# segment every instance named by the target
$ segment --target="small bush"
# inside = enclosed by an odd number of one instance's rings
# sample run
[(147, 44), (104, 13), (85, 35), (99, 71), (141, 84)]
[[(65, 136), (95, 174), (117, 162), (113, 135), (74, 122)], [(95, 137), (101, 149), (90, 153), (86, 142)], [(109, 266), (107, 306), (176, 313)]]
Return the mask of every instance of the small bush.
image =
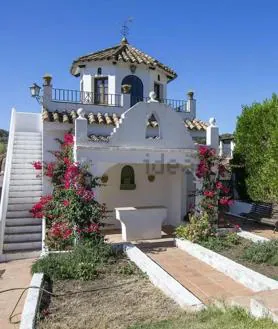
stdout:
[(232, 248), (234, 246), (239, 244), (240, 243), (240, 239), (236, 233), (230, 233), (224, 236), (212, 236), (207, 238), (209, 239), (201, 241), (200, 240), (200, 244), (206, 248), (218, 252), (223, 250)]
[(55, 254), (50, 254), (38, 260), (32, 267), (32, 273), (42, 272), (51, 279), (71, 279), (90, 280), (96, 278), (105, 264), (116, 262), (117, 254), (112, 249), (112, 247), (102, 241), (98, 243), (88, 243), (90, 242), (83, 243), (75, 247), (72, 252), (59, 253)]
[(246, 249), (245, 250), (242, 258), (251, 262), (259, 264), (264, 263), (275, 266), (278, 266), (278, 240), (273, 240), (269, 241), (254, 243)]
[(211, 224), (210, 224), (208, 215), (206, 213), (201, 216), (202, 215), (192, 215), (189, 220), (190, 220), (190, 223), (186, 225), (181, 225), (177, 227), (175, 232), (177, 237), (183, 239), (187, 239), (195, 243), (205, 240), (207, 240), (208, 236), (213, 235), (213, 232)]

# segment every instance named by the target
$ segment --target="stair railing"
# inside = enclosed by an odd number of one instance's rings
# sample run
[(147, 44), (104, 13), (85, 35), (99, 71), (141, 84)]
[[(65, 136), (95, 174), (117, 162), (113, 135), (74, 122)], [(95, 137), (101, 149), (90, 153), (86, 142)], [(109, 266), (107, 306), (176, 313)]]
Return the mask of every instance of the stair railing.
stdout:
[(11, 172), (12, 162), (13, 150), (14, 140), (15, 128), (16, 116), (16, 112), (15, 108), (12, 108), (11, 115), (8, 144), (7, 148), (6, 159), (4, 174), (3, 182), (1, 199), (0, 208), (0, 254), (4, 253), (3, 252), (4, 236), (6, 216), (7, 214), (8, 199), (9, 195), (9, 189)]

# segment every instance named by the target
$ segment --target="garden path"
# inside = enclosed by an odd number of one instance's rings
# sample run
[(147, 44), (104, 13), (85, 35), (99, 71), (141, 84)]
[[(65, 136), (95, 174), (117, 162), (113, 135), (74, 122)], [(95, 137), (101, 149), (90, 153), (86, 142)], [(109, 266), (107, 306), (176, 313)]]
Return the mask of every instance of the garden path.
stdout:
[(240, 284), (224, 274), (185, 252), (175, 247), (173, 239), (167, 241), (143, 242), (137, 246), (188, 290), (198, 298), (205, 304), (213, 303), (218, 300), (224, 301), (232, 297), (241, 296), (251, 296), (254, 292)]
[(259, 223), (254, 222), (256, 221), (248, 220), (243, 221), (245, 220), (230, 215), (226, 215), (226, 220), (233, 224), (236, 224), (240, 226), (242, 230), (270, 239), (278, 239), (278, 232), (274, 232), (274, 228), (270, 226)]
[[(2, 263), (0, 263), (0, 291), (12, 288), (21, 287), (25, 287), (29, 286), (31, 279), (31, 275), (30, 268), (35, 259), (24, 259), (22, 260), (18, 260)], [(9, 317), (22, 291), (19, 290), (18, 290), (0, 294), (0, 329), (12, 329), (19, 328), (19, 324), (13, 324), (9, 323)], [(20, 318), (26, 296), (27, 291), (24, 296), (21, 300), (15, 312), (16, 316), (12, 320), (15, 322), (20, 321)]]

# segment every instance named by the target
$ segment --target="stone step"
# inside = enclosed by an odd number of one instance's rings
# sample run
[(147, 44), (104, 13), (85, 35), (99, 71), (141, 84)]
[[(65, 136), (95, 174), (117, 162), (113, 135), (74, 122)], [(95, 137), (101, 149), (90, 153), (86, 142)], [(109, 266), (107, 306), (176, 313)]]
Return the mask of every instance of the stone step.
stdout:
[(17, 211), (8, 211), (6, 217), (7, 218), (32, 218), (32, 215), (29, 210), (19, 210)]
[(40, 241), (32, 241), (28, 242), (22, 242), (4, 243), (3, 246), (3, 250), (6, 251), (13, 251), (32, 250), (38, 250), (42, 249), (42, 242)]
[(4, 243), (13, 243), (24, 242), (22, 243), (29, 242), (40, 241), (40, 243), (42, 239), (42, 235), (41, 233), (31, 232), (33, 233), (27, 232), (29, 233), (18, 233), (6, 234), (5, 232)]
[(12, 166), (17, 165), (21, 165), (17, 167), (19, 168), (20, 166), (23, 167), (25, 166), (23, 165), (28, 165), (29, 163), (30, 167), (28, 168), (33, 167), (32, 163), (36, 161), (41, 161), (41, 159), (39, 159), (36, 157), (30, 159), (30, 157), (24, 158), (26, 159), (13, 157), (12, 162)]
[(19, 203), (15, 204), (8, 204), (8, 206), (7, 210), (10, 211), (21, 211), (25, 210), (28, 211), (33, 207), (34, 203)]
[(276, 289), (274, 290), (263, 291), (255, 294), (251, 297), (250, 306), (250, 312), (254, 317), (259, 318), (270, 317), (274, 322), (278, 322), (278, 290)]
[(29, 250), (23, 251), (25, 250), (19, 250), (21, 251), (16, 251), (4, 252), (4, 253), (0, 255), (0, 262), (6, 262), (14, 260), (24, 259), (28, 259), (35, 258), (39, 257), (41, 253), (41, 250)]
[(14, 149), (13, 152), (13, 156), (16, 157), (23, 157), (23, 158), (27, 157), (31, 158), (35, 157), (41, 160), (42, 156), (41, 150), (34, 150), (18, 149)]
[(28, 132), (24, 131), (16, 131), (15, 134), (15, 136), (41, 136), (41, 132), (34, 132), (26, 131)]
[(30, 140), (26, 141), (21, 139), (15, 139), (14, 142), (14, 147), (26, 147), (30, 148), (30, 147), (34, 146), (38, 147), (37, 146), (41, 147), (42, 145), (42, 141), (40, 140)]
[[(33, 153), (39, 152), (43, 149), (42, 148), (41, 144), (15, 144), (13, 148), (13, 151), (16, 152), (21, 151)], [(34, 152), (31, 152), (32, 151)]]
[(23, 174), (30, 175), (34, 174), (33, 175), (37, 176), (39, 175), (41, 171), (37, 170), (32, 166), (32, 168), (15, 168), (11, 170), (11, 174), (21, 175)]
[(30, 197), (10, 197), (8, 201), (8, 205), (19, 204), (34, 204), (40, 201), (40, 196), (32, 197), (32, 196)]
[(39, 191), (32, 191), (28, 190), (30, 191), (10, 191), (9, 194), (9, 198), (13, 198), (13, 197), (17, 198), (30, 197), (40, 197), (42, 195), (42, 191), (41, 190)]
[(25, 142), (29, 141), (27, 142), (32, 141), (41, 141), (42, 137), (40, 136), (26, 136), (28, 135), (24, 136), (16, 135), (14, 139), (16, 141), (25, 141)]
[(33, 186), (36, 185), (42, 185), (42, 178), (40, 177), (36, 177), (32, 179), (23, 179), (25, 178), (23, 174), (20, 178), (21, 179), (11, 179), (10, 182), (10, 186), (14, 186), (29, 185)]
[(38, 184), (30, 185), (30, 183), (29, 181), (29, 185), (10, 185), (9, 190), (10, 192), (17, 191), (28, 191), (33, 192), (38, 191), (42, 191), (42, 184)]
[(35, 173), (36, 171), (33, 166), (32, 161), (25, 163), (12, 163), (12, 170), (15, 169), (30, 169), (34, 170)]
[(14, 153), (13, 156), (13, 160), (21, 160), (25, 162), (33, 164), (31, 163), (34, 161), (41, 161), (42, 154), (41, 153), (35, 154), (29, 154), (23, 153), (17, 154), (19, 153)]
[(23, 233), (41, 233), (42, 231), (42, 225), (40, 224), (38, 225), (31, 225), (13, 226), (7, 226), (5, 229), (5, 234), (13, 234), (18, 233), (16, 234)]
[(31, 218), (27, 217), (29, 218), (7, 218), (6, 221), (6, 227), (16, 226), (20, 226), (37, 225), (42, 223), (41, 219), (35, 218)]
[(13, 182), (15, 180), (19, 181), (18, 180), (35, 180), (39, 179), (37, 180), (42, 180), (42, 176), (41, 178), (40, 175), (41, 171), (34, 172), (36, 171), (33, 168), (33, 173), (29, 174), (12, 174), (11, 178), (12, 178)]

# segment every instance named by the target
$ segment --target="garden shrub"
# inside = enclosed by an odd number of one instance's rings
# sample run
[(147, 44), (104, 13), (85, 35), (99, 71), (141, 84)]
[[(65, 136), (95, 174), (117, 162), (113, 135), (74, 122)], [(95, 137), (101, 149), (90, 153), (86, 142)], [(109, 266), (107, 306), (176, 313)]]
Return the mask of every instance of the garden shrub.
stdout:
[(200, 241), (200, 244), (204, 247), (214, 251), (217, 252), (223, 251), (223, 250), (232, 248), (236, 245), (240, 244), (240, 240), (239, 236), (235, 233), (228, 233), (227, 235), (221, 236), (213, 236), (209, 237), (205, 240)]
[[(241, 191), (246, 185), (247, 192), (251, 199), (255, 201), (274, 202), (278, 202), (278, 168), (277, 164), (278, 158), (278, 113), (277, 109), (278, 103), (278, 96), (274, 93), (271, 98), (266, 100), (261, 103), (254, 103), (249, 106), (243, 106), (242, 113), (238, 119), (235, 134), (235, 148), (233, 164), (234, 170), (238, 178), (244, 180), (238, 182)], [(243, 197), (247, 195), (244, 190)]]
[(97, 277), (106, 265), (115, 262), (118, 256), (118, 254), (112, 250), (111, 245), (106, 244), (103, 240), (99, 240), (99, 242), (93, 242), (89, 241), (80, 243), (71, 251), (67, 252), (50, 254), (39, 259), (32, 265), (32, 273), (43, 272), (46, 276), (52, 280), (59, 279), (63, 280), (70, 279), (91, 280)]
[(53, 186), (53, 194), (42, 196), (39, 202), (34, 205), (30, 211), (34, 218), (46, 218), (46, 244), (49, 249), (60, 250), (71, 249), (74, 244), (80, 240), (87, 239), (98, 239), (100, 235), (100, 220), (105, 217), (105, 206), (97, 202), (94, 193), (92, 189), (99, 185), (97, 178), (92, 179), (89, 185), (86, 181), (85, 177), (89, 175), (87, 166), (73, 161), (73, 150), (74, 138), (71, 133), (66, 133), (63, 140), (55, 139), (61, 144), (61, 151), (50, 152), (55, 156), (56, 161), (47, 163), (42, 163), (36, 160), (33, 164), (34, 168), (50, 179)]
[(263, 263), (271, 265), (278, 266), (278, 240), (274, 239), (275, 240), (266, 241), (262, 242), (254, 243), (252, 245), (245, 249), (244, 253), (242, 257), (246, 260), (255, 263), (259, 264)]
[(201, 215), (195, 214), (191, 215), (189, 220), (189, 224), (185, 225), (181, 225), (176, 228), (175, 233), (177, 237), (183, 239), (187, 239), (195, 243), (199, 242), (203, 240), (207, 239), (208, 236), (213, 235), (213, 232), (211, 224), (209, 220), (208, 214), (204, 213), (206, 214)]

